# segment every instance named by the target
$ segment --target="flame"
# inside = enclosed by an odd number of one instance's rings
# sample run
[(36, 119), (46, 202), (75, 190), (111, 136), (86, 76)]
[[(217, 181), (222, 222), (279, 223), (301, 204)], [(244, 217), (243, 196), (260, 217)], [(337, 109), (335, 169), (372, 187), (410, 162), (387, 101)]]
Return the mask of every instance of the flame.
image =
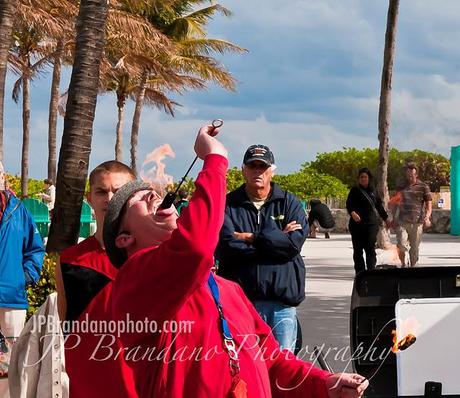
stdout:
[(415, 343), (416, 339), (415, 335), (410, 333), (405, 336), (400, 340), (398, 342), (397, 335), (397, 334), (395, 330), (392, 331), (393, 337), (393, 343), (392, 352), (395, 353), (399, 351), (402, 351), (406, 349), (410, 346)]
[[(175, 154), (169, 144), (163, 144), (155, 149), (147, 155), (142, 165), (140, 176), (143, 181), (148, 183), (158, 192), (159, 192), (163, 197), (168, 187), (173, 186), (173, 177), (165, 173), (165, 165), (162, 161), (168, 156), (174, 158)], [(153, 165), (149, 168), (145, 166), (153, 162)]]
[(395, 353), (407, 349), (411, 345), (415, 343), (416, 339), (417, 331), (420, 326), (419, 322), (417, 321), (415, 317), (410, 317), (403, 321), (398, 325), (398, 330), (392, 330), (393, 340), (393, 344), (392, 351)]

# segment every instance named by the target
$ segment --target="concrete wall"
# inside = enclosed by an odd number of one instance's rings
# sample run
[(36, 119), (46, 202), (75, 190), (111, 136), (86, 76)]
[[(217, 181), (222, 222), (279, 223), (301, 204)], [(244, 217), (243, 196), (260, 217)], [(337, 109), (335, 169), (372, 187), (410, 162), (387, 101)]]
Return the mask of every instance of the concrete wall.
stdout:
[[(431, 233), (439, 233), (446, 234), (450, 233), (450, 210), (434, 209), (432, 215), (432, 227), (426, 232)], [(333, 232), (344, 233), (348, 232), (348, 227), (349, 215), (345, 209), (330, 209), (335, 219), (336, 223)]]

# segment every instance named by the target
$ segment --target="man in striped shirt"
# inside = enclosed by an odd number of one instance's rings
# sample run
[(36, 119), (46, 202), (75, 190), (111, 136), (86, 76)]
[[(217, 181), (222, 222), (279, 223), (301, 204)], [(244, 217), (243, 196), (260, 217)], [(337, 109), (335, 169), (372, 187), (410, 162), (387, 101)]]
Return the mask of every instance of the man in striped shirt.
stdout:
[[(431, 225), (430, 217), (432, 212), (432, 198), (428, 185), (418, 179), (418, 172), (416, 164), (410, 161), (405, 168), (405, 184), (399, 188), (397, 194), (400, 195), (400, 203), (397, 209), (395, 218), (398, 224), (396, 228), (398, 251), (400, 260), (403, 267), (416, 265), (419, 255), (419, 247), (424, 227), (428, 229)], [(409, 255), (409, 263), (407, 260), (407, 252)]]

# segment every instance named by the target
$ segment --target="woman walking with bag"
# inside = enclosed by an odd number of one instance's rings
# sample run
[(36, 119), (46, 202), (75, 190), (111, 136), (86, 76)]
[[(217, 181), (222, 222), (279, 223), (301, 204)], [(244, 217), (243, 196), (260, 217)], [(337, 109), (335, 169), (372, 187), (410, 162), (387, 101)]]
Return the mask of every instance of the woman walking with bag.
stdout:
[[(377, 195), (373, 187), (370, 183), (372, 179), (372, 174), (368, 168), (361, 168), (358, 173), (358, 185), (350, 190), (346, 204), (347, 210), (350, 215), (349, 230), (351, 234), (353, 247), (353, 256), (355, 272), (358, 273), (366, 269), (374, 269), (376, 264), (376, 256), (375, 247), (379, 225), (379, 218), (385, 221), (386, 226), (389, 227), (388, 215), (383, 207), (381, 199)], [(363, 249), (366, 255), (366, 263), (363, 257)]]

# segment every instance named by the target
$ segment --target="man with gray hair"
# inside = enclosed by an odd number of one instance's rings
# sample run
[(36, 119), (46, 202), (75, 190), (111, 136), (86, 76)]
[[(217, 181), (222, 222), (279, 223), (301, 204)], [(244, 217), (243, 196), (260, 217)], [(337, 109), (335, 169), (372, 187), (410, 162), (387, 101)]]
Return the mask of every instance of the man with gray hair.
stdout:
[(220, 233), (220, 239), (216, 254), (219, 264), (219, 275), (239, 283), (252, 302), (264, 321), (270, 325), (274, 336), (282, 348), (294, 351), (297, 333), (296, 307), (305, 299), (305, 265), (300, 253), (309, 231), (305, 213), (299, 201), (293, 194), (281, 189), (278, 185), (272, 182), (275, 166), (274, 155), (267, 146), (258, 144), (249, 147), (244, 155), (242, 170), (245, 184), (227, 195), (224, 223)]
[[(41, 271), (45, 251), (40, 234), (30, 214), (21, 201), (5, 189), (5, 171), (0, 161), (0, 254), (0, 273), (1, 277), (0, 292), (0, 325), (1, 333), (6, 337), (18, 337), (24, 325), (28, 306), (27, 295), (27, 286), (38, 281)], [(7, 394), (8, 388), (7, 379), (1, 379), (0, 384), (0, 396)]]

